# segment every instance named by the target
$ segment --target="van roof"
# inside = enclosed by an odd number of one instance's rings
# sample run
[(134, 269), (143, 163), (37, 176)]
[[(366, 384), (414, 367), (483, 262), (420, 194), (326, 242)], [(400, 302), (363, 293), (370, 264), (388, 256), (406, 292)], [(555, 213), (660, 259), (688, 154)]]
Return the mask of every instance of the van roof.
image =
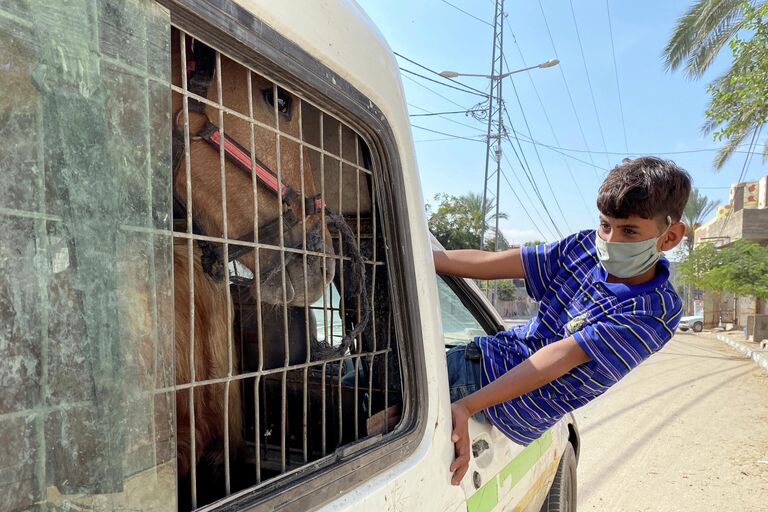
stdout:
[(235, 2), (310, 54), (351, 84), (372, 101), (385, 115), (391, 125), (394, 117), (402, 117), (405, 107), (404, 96), (397, 61), (383, 36), (362, 8), (354, 0), (300, 0), (276, 3), (272, 0), (235, 0)]

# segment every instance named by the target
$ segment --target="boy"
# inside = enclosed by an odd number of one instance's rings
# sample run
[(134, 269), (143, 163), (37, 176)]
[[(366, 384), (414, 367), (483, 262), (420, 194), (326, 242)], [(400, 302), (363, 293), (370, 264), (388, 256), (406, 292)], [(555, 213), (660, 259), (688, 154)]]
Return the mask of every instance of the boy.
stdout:
[(682, 309), (681, 301), (669, 281), (668, 263), (661, 253), (677, 246), (687, 231), (680, 221), (691, 187), (689, 174), (674, 163), (653, 157), (642, 157), (619, 164), (608, 174), (598, 192), (599, 229), (577, 233), (557, 242), (494, 253), (475, 250), (437, 251), (433, 253), (437, 273), (480, 279), (524, 278), (528, 294), (540, 303), (536, 318), (493, 336), (480, 336), (466, 346), (454, 348), (447, 353), (452, 405), (453, 433), (456, 457), (450, 468), (453, 473), (452, 484), (458, 485), (469, 467), (468, 417), (482, 414), (513, 441), (527, 446), (566, 414), (600, 395), (650, 355), (662, 348), (675, 332)]

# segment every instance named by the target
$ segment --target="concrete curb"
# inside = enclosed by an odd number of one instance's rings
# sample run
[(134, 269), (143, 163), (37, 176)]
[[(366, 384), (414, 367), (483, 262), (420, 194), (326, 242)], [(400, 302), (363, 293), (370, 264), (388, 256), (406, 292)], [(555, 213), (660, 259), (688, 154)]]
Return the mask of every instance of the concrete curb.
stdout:
[(713, 333), (718, 340), (722, 341), (754, 361), (764, 372), (768, 373), (768, 350), (763, 350), (759, 349), (760, 345), (756, 344), (756, 348), (751, 347), (748, 343), (734, 338), (724, 333)]

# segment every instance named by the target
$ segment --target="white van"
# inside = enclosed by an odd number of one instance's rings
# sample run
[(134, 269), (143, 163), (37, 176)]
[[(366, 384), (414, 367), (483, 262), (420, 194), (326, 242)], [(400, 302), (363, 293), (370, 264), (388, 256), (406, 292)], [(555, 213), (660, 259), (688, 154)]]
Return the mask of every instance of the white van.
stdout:
[(435, 277), (412, 138), (397, 63), (382, 36), (355, 2), (340, 0), (272, 2), (261, 0), (100, 0), (49, 3), (33, 0), (0, 3), (0, 264), (0, 510), (275, 510), (438, 511), (575, 510), (578, 431), (570, 414), (529, 447), (517, 446), (487, 424), (470, 421), (473, 457), (461, 486), (450, 486), (451, 420), (445, 356), (446, 348), (504, 328), (501, 318), (471, 281)]

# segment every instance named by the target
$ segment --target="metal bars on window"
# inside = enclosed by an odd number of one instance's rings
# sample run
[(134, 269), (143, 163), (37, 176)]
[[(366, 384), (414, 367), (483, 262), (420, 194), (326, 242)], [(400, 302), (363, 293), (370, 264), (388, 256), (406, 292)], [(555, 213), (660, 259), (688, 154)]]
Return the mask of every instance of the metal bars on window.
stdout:
[[(390, 407), (399, 405), (401, 385), (388, 373), (397, 360), (388, 289), (388, 276), (376, 205), (376, 181), (367, 144), (355, 130), (312, 100), (267, 77), (269, 71), (249, 69), (174, 28), (174, 80), (171, 88), (175, 107), (173, 128), (184, 151), (173, 179), (178, 221), (174, 231), (176, 262), (177, 372), (176, 381), (179, 445), (180, 476), (180, 508), (196, 508), (245, 493), (279, 477), (287, 477), (345, 445), (365, 437), (390, 431), (399, 417)], [(370, 304), (369, 323), (346, 349), (343, 340), (354, 327), (364, 324), (363, 302)], [(360, 250), (366, 286), (360, 289), (353, 253), (347, 253), (351, 243)], [(204, 69), (212, 54), (214, 70), (207, 84)], [(218, 132), (217, 143), (206, 142), (213, 128)]]

